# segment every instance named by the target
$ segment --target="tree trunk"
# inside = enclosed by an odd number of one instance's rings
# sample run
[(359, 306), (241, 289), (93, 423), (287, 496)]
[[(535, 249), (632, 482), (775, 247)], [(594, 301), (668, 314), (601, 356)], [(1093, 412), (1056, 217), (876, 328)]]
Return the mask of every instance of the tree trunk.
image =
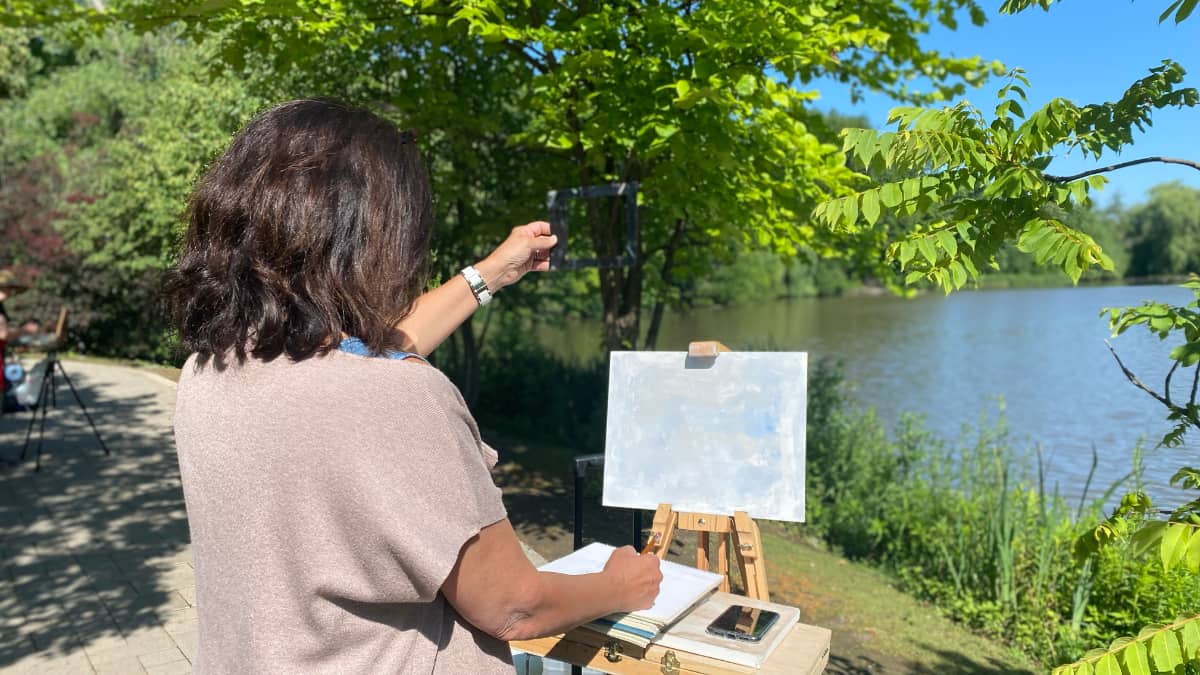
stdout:
[[(682, 235), (686, 222), (684, 218), (677, 218), (671, 238), (664, 252), (664, 260), (660, 273), (664, 287), (671, 285), (671, 273), (673, 269), (674, 258), (682, 239)], [(665, 309), (665, 303), (661, 297), (655, 301), (650, 323), (644, 344), (646, 351), (655, 349)]]
[[(640, 258), (629, 267), (600, 268), (599, 276), (605, 331), (605, 352), (619, 350), (637, 350), (639, 341), (642, 287), (642, 264)], [(625, 235), (627, 224), (621, 218), (625, 212), (623, 197), (587, 200), (589, 228), (595, 252), (599, 258), (617, 258), (625, 252)], [(585, 161), (579, 161), (582, 186), (591, 186), (592, 169)], [(614, 175), (615, 161), (610, 157), (605, 159), (604, 176)], [(641, 250), (641, 240), (635, 242), (635, 250)]]
[[(480, 394), (480, 341), (476, 339), (473, 317), (469, 317), (461, 325), (457, 332), (461, 334), (462, 344), (462, 373), (461, 392), (468, 406), (473, 408), (477, 402)], [(460, 196), (455, 202), (457, 225), (465, 231), (465, 223), (468, 216), (465, 202)], [(464, 181), (463, 190), (467, 189)], [(465, 175), (461, 170), (459, 175)]]
[(479, 354), (480, 346), (475, 334), (473, 319), (469, 318), (459, 328), (462, 340), (463, 372), (463, 380), (461, 384), (461, 392), (469, 408), (474, 408), (480, 396), (480, 363)]

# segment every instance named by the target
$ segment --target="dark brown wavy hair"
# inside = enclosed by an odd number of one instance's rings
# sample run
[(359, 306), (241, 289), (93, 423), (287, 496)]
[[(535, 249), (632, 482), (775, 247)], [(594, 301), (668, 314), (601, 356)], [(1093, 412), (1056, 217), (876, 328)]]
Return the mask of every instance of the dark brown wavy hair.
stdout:
[(232, 351), (240, 362), (248, 354), (267, 361), (284, 354), (296, 362), (335, 348), (343, 333), (360, 338), (375, 353), (400, 348), (402, 337), (396, 326), (409, 312), (427, 282), (432, 216), (429, 182), (411, 132), (401, 132), (392, 123), (372, 113), (333, 100), (294, 100), (265, 111), (248, 124), (198, 183), (187, 212), (188, 225), (178, 265), (167, 275), (166, 296), (186, 347), (206, 358)]

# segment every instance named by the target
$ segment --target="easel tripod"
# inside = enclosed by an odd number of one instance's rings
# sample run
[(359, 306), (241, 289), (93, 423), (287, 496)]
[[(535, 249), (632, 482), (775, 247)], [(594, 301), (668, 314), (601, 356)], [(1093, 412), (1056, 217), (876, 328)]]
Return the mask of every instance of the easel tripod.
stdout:
[(58, 357), (58, 350), (64, 341), (66, 331), (67, 309), (63, 308), (59, 316), (54, 337), (54, 341), (47, 351), (44, 361), (43, 377), (36, 397), (32, 405), (33, 411), (18, 462), (23, 462), (27, 456), (33, 427), (40, 414), (39, 433), (35, 456), (35, 471), (39, 471), (47, 412), (47, 393), (51, 407), (57, 407), (57, 398), (56, 391), (58, 373), (66, 381), (75, 400), (84, 414), (91, 429), (106, 456), (111, 454), (99, 433), (95, 424), (67, 372)]

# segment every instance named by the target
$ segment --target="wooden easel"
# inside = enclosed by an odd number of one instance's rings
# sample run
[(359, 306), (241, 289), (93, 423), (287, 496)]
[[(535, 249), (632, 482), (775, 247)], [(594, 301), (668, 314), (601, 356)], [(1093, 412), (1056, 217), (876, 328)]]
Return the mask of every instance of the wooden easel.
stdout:
[[(676, 512), (670, 504), (662, 503), (657, 507), (646, 550), (653, 551), (660, 559), (665, 558), (676, 530), (697, 532), (696, 567), (702, 570), (712, 570), (709, 549), (711, 537), (715, 534), (717, 539), (716, 561), (718, 573), (724, 576), (719, 590), (730, 593), (730, 553), (731, 549), (744, 585), (744, 596), (769, 601), (769, 593), (759, 526), (743, 511), (735, 511), (733, 516), (692, 512)], [(689, 343), (688, 357), (694, 359), (716, 359), (720, 353), (732, 351), (720, 342), (705, 341)]]
[(675, 532), (682, 530), (697, 532), (696, 567), (702, 570), (712, 570), (709, 552), (710, 538), (714, 533), (717, 537), (717, 572), (723, 576), (719, 590), (730, 593), (730, 553), (732, 549), (744, 586), (744, 595), (751, 598), (770, 601), (759, 526), (743, 511), (735, 511), (733, 516), (690, 512), (678, 512), (673, 510), (670, 504), (660, 504), (655, 514), (647, 548), (661, 559), (666, 556)]
[[(830, 633), (828, 629), (798, 624), (788, 635), (770, 659), (759, 668), (753, 668), (669, 648), (653, 643), (644, 648), (619, 641), (588, 629), (578, 628), (561, 635), (510, 643), (518, 650), (580, 666), (589, 666), (602, 672), (632, 675), (820, 675), (829, 661)], [(645, 552), (665, 559), (676, 531), (693, 531), (697, 533), (696, 567), (711, 571), (712, 563), (708, 552), (713, 534), (717, 536), (716, 571), (723, 576), (720, 590), (730, 592), (730, 557), (734, 558), (745, 587), (744, 596), (769, 602), (764, 552), (759, 528), (745, 511), (736, 511), (731, 515), (675, 511), (671, 504), (660, 503), (655, 514)], [(712, 359), (730, 350), (718, 342), (694, 342), (689, 345), (688, 356), (693, 359)]]

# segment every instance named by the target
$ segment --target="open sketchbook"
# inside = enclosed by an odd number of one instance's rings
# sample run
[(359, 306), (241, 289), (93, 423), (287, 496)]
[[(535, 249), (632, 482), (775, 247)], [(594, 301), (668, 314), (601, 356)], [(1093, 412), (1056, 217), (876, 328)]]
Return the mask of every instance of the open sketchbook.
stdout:
[[(679, 621), (653, 640), (655, 644), (668, 648), (756, 668), (760, 667), (799, 621), (799, 609), (793, 607), (721, 592), (710, 594), (703, 602)], [(776, 612), (781, 616), (759, 642), (748, 642), (707, 634), (707, 626), (731, 605), (739, 605), (764, 609)]]
[[(667, 626), (679, 619), (685, 612), (715, 590), (722, 578), (719, 574), (704, 571), (663, 560), (661, 567), (663, 578), (659, 594), (653, 606), (636, 612), (610, 615), (585, 625), (589, 629), (644, 647)], [(613, 552), (614, 547), (599, 543), (593, 543), (564, 557), (541, 566), (542, 571), (576, 575), (600, 572)]]

